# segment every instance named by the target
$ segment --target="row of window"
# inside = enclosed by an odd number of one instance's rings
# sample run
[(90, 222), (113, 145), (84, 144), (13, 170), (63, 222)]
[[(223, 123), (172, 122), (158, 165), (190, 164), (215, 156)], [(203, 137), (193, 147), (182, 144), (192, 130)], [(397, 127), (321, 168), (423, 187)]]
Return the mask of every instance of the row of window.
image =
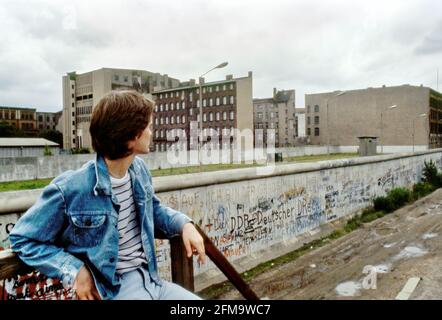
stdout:
[(90, 114), (92, 113), (92, 106), (84, 106), (82, 107), (78, 107), (77, 110), (77, 115)]
[(162, 117), (156, 117), (155, 120), (155, 125), (161, 125), (165, 124), (168, 125), (169, 123), (172, 124), (184, 124), (186, 121), (186, 116), (184, 115), (176, 115), (178, 116)]
[[(314, 131), (314, 134), (315, 136), (319, 136), (320, 132), (320, 130), (317, 126)], [(310, 136), (311, 136), (311, 128), (307, 128), (307, 135)]]
[[(315, 105), (314, 108), (314, 112), (319, 112), (319, 105)], [(307, 113), (310, 113), (311, 111), (311, 107), (309, 104), (307, 107)]]
[[(155, 117), (155, 125), (172, 124), (184, 124), (186, 121), (186, 116), (184, 115), (179, 115), (175, 116)], [(217, 121), (221, 121), (221, 119), (224, 121), (228, 120), (227, 117), (227, 112), (225, 111), (223, 112), (217, 112), (215, 113), (211, 112), (207, 113), (203, 113), (203, 122), (205, 122), (210, 121), (208, 122)], [(229, 120), (235, 120), (235, 113), (234, 111), (230, 111), (229, 116)], [(200, 121), (199, 114), (197, 116), (197, 121)]]
[[(270, 118), (278, 118), (279, 116), (279, 112), (270, 112)], [(259, 119), (263, 119), (263, 112), (258, 112), (257, 114), (257, 118)], [(286, 109), (286, 113), (287, 115), (287, 111)], [(267, 118), (267, 114), (266, 112), (266, 116)]]
[[(233, 90), (233, 83), (228, 84), (230, 85), (225, 84), (221, 86), (222, 85), (210, 86), (208, 87), (206, 86), (202, 88), (203, 93), (209, 92), (208, 93), (224, 91), (229, 90)], [(161, 93), (160, 95), (160, 99), (167, 98), (179, 97), (184, 98), (185, 92), (184, 90), (180, 91)], [(189, 95), (189, 99), (192, 100), (192, 92), (190, 92)], [(197, 88), (195, 93), (199, 94), (199, 88)]]
[[(180, 137), (178, 138), (183, 139), (185, 136), (184, 131), (182, 130), (170, 129), (172, 130), (163, 129), (159, 129), (161, 130), (155, 130), (154, 135), (155, 138), (168, 138), (171, 140), (175, 140), (175, 137)], [(216, 131), (216, 135), (221, 136), (234, 136), (234, 131), (232, 126), (229, 130), (229, 128), (226, 127), (222, 128), (203, 128), (202, 132), (203, 136), (214, 136)]]
[[(227, 104), (233, 105), (235, 100), (233, 96), (226, 96), (222, 97), (222, 100), (221, 97), (211, 98), (206, 99), (206, 98), (202, 99), (202, 101), (203, 107), (212, 106), (229, 105)], [(183, 102), (177, 102), (175, 103), (171, 102), (170, 104), (168, 103), (157, 105), (155, 107), (155, 112), (169, 111), (169, 108), (171, 111), (178, 110), (184, 110), (186, 106), (185, 101), (181, 101)], [(201, 107), (200, 106), (200, 100), (197, 100), (197, 108)]]
[(89, 116), (81, 116), (83, 117), (78, 117), (77, 120), (77, 124), (84, 122), (89, 122), (91, 121), (91, 117)]
[[(314, 119), (314, 123), (315, 125), (319, 125), (319, 116), (315, 116)], [(310, 117), (307, 117), (307, 125), (310, 125), (311, 124), (311, 120)]]
[(93, 97), (93, 95), (91, 94), (87, 95), (79, 96), (76, 97), (76, 101), (80, 101), (90, 99), (94, 98)]

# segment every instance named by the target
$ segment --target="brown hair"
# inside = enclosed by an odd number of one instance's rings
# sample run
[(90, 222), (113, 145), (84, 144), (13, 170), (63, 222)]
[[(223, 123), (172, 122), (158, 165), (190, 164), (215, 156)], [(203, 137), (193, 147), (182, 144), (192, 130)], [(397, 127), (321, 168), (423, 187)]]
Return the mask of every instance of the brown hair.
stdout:
[(154, 102), (146, 98), (141, 94), (135, 91), (120, 90), (122, 91), (112, 91), (104, 96), (95, 107), (92, 113), (90, 128), (93, 149), (99, 154), (113, 160), (125, 157), (133, 153), (128, 147), (128, 142), (140, 135), (149, 124), (153, 110)]

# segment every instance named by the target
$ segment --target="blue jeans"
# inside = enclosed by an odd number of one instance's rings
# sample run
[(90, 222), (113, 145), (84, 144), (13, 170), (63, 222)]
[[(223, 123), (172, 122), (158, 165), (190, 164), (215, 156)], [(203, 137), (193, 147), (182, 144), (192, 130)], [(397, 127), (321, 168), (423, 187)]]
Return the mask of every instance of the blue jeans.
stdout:
[(120, 276), (121, 284), (121, 288), (118, 294), (114, 298), (114, 300), (201, 300), (201, 298), (189, 291), (176, 284), (163, 280), (161, 286), (152, 281), (148, 271), (142, 267), (126, 273)]

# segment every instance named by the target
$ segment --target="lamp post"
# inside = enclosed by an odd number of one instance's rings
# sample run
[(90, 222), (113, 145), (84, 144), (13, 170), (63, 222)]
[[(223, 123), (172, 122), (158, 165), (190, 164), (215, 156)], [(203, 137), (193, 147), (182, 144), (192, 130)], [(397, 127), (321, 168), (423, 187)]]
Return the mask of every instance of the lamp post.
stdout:
[(330, 148), (329, 150), (330, 145), (330, 141), (329, 122), (329, 101), (333, 98), (344, 95), (347, 92), (345, 91), (341, 91), (331, 97), (327, 98), (326, 103), (326, 117), (327, 125), (326, 123), (327, 129), (327, 154), (330, 155)]
[(383, 113), (390, 110), (398, 107), (397, 105), (393, 105), (389, 107), (386, 110), (382, 111), (381, 112), (381, 132), (380, 136), (381, 140), (381, 154), (383, 154)]
[(411, 129), (413, 129), (412, 134), (412, 151), (414, 154), (414, 145), (415, 129), (415, 120), (422, 117), (426, 117), (428, 115), (425, 113), (423, 113), (413, 118), (412, 124), (413, 128)]
[(202, 84), (203, 76), (215, 69), (222, 68), (228, 65), (228, 62), (224, 62), (206, 72), (199, 77), (199, 106), (200, 104), (199, 113), (199, 122), (200, 128), (199, 133), (198, 150), (198, 154), (200, 169), (201, 170), (202, 159), (201, 154), (202, 145), (203, 133), (202, 135), (203, 127), (203, 121), (202, 100)]

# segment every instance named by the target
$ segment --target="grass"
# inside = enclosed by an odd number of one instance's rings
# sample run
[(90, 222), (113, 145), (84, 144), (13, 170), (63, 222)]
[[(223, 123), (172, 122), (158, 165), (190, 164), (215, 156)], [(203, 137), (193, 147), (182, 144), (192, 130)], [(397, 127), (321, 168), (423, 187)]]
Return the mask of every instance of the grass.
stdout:
[[(193, 173), (204, 172), (242, 168), (261, 166), (255, 162), (252, 164), (239, 163), (229, 164), (215, 164), (203, 165), (200, 169), (200, 166), (191, 166), (187, 167), (163, 169), (151, 170), (152, 177), (173, 175)], [(8, 182), (0, 182), (0, 192), (22, 190), (26, 190), (42, 188), (49, 184), (53, 178), (42, 179)], [(305, 156), (292, 157), (284, 159), (283, 164), (299, 162), (309, 162), (327, 160), (327, 159), (331, 160), (343, 158), (356, 157), (357, 153), (343, 153), (339, 154)]]
[(42, 188), (49, 184), (53, 179), (54, 178), (51, 178), (47, 179), (43, 179), (31, 180), (21, 181), (5, 182), (1, 182), (0, 185), (0, 192), (19, 190), (26, 190)]

